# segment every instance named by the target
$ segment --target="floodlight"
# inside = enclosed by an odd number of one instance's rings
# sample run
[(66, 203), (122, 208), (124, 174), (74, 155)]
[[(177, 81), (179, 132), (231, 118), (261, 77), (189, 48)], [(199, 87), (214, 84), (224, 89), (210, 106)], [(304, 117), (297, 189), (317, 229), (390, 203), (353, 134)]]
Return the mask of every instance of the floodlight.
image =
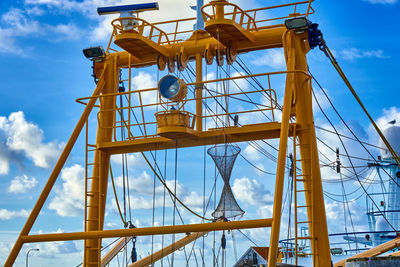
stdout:
[(287, 29), (292, 30), (290, 29), (299, 30), (303, 30), (308, 29), (309, 23), (308, 19), (305, 17), (296, 17), (298, 18), (294, 18), (285, 20), (285, 24)]
[(83, 48), (83, 53), (85, 56), (87, 58), (92, 61), (101, 61), (105, 56), (105, 52), (102, 46), (99, 46), (95, 47), (91, 47), (84, 49)]
[(141, 4), (125, 5), (117, 6), (101, 7), (97, 8), (97, 11), (99, 15), (104, 15), (122, 13), (131, 12), (129, 13), (136, 12), (140, 12), (154, 10), (158, 10), (159, 8), (157, 1), (152, 3), (145, 3)]
[(186, 83), (182, 80), (172, 75), (167, 75), (162, 78), (159, 82), (158, 87), (159, 93), (160, 91), (161, 96), (169, 100), (177, 102), (181, 101), (186, 95), (187, 92), (187, 88)]

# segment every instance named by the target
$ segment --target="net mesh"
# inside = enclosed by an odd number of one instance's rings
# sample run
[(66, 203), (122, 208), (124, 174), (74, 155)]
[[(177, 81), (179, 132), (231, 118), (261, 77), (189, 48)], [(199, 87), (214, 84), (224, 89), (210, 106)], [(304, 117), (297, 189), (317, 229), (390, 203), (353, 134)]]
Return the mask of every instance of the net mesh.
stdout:
[(215, 218), (219, 218), (221, 217), (230, 218), (242, 215), (245, 213), (239, 206), (235, 199), (229, 183), (230, 178), (233, 166), (236, 159), (241, 150), (237, 145), (227, 144), (222, 145), (216, 145), (208, 149), (207, 153), (211, 156), (214, 161), (221, 176), (224, 181), (224, 186), (221, 195), (219, 203), (216, 209), (211, 215)]

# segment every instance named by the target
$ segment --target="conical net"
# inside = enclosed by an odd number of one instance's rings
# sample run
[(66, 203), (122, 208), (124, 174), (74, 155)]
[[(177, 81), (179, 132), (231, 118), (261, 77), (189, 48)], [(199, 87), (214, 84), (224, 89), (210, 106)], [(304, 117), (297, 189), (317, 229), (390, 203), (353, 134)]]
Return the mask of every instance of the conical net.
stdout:
[(239, 146), (228, 144), (214, 146), (208, 149), (207, 153), (211, 156), (215, 163), (224, 181), (224, 185), (219, 203), (216, 209), (211, 215), (215, 218), (219, 218), (221, 217), (230, 218), (242, 215), (245, 213), (239, 206), (235, 199), (229, 183), (230, 178), (233, 166), (235, 161), (237, 157), (240, 152)]

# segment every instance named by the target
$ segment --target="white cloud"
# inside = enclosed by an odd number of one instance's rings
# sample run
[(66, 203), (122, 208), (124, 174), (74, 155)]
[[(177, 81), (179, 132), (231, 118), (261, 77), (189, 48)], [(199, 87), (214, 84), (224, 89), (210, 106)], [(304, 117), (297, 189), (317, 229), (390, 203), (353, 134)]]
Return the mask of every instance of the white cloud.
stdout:
[[(230, 82), (230, 86), (231, 92), (235, 93), (238, 92), (245, 91), (247, 90), (249, 86), (249, 82), (245, 79), (244, 78), (242, 79), (235, 79), (231, 81)], [(243, 72), (235, 72), (230, 76), (233, 77), (239, 77), (247, 75)]]
[(50, 31), (55, 33), (56, 34), (57, 34), (56, 40), (58, 41), (63, 40), (77, 40), (81, 38), (82, 33), (81, 29), (78, 28), (78, 26), (72, 23), (67, 23), (69, 24), (58, 24), (54, 26), (50, 25), (47, 26)]
[(61, 178), (63, 181), (62, 189), (56, 189), (56, 197), (52, 199), (49, 205), (49, 209), (56, 211), (58, 215), (63, 216), (77, 216), (82, 214), (84, 208), (83, 203), (84, 205), (84, 182), (85, 176), (83, 167), (77, 164), (63, 169), (61, 173)]
[(287, 65), (286, 64), (283, 51), (282, 49), (270, 49), (263, 53), (263, 55), (253, 60), (250, 62), (256, 66), (268, 66), (277, 69), (283, 68)]
[(31, 50), (31, 47), (27, 47), (21, 48), (17, 41), (19, 37), (34, 36), (32, 37), (42, 36), (48, 34), (52, 34), (52, 38), (48, 39), (57, 41), (62, 40), (75, 40), (79, 39), (83, 32), (74, 23), (62, 24), (54, 24), (56, 25), (42, 23), (35, 19), (35, 16), (42, 16), (44, 13), (43, 9), (35, 6), (24, 9), (12, 8), (1, 16), (0, 33), (0, 51), (3, 53), (11, 53), (26, 56), (28, 55), (27, 50)]
[[(385, 107), (382, 112), (382, 115), (375, 120), (376, 123), (379, 129), (383, 132), (393, 124), (388, 124), (394, 120), (395, 120), (395, 124), (393, 125), (400, 126), (400, 108), (398, 107), (391, 107), (387, 109)], [(368, 126), (369, 143), (376, 144), (381, 147), (385, 147), (374, 127), (373, 127), (371, 123), (369, 127)], [(395, 145), (392, 142), (392, 146)]]
[(392, 125), (388, 123), (394, 120), (396, 120), (396, 121), (395, 125), (400, 126), (400, 107), (391, 107), (388, 109), (383, 109), (382, 116), (377, 119), (376, 122), (377, 125), (382, 131)]
[[(56, 242), (46, 242), (38, 244), (35, 244), (35, 248), (39, 248), (39, 250), (38, 254), (43, 257), (52, 258), (56, 257), (56, 255), (65, 254), (69, 254), (79, 252), (75, 242), (71, 241), (58, 241)], [(59, 228), (57, 231), (53, 232), (45, 232), (41, 230), (38, 231), (38, 234), (51, 233), (61, 233), (65, 232), (63, 231)]]
[[(164, 202), (164, 186), (160, 184), (157, 178), (155, 190), (154, 189), (154, 178), (144, 171), (139, 176), (129, 178), (129, 187), (131, 191), (131, 196), (130, 200), (132, 209), (153, 209), (153, 195), (155, 191), (155, 203), (154, 205), (156, 208), (163, 207), (165, 202), (165, 207), (173, 207), (173, 203), (166, 189), (166, 196)], [(203, 202), (203, 196), (201, 196), (196, 192), (190, 191), (181, 183), (177, 182), (176, 187), (176, 194), (180, 200), (190, 207), (198, 211), (202, 208)], [(171, 192), (175, 190), (175, 181), (171, 180), (167, 180), (166, 183)], [(115, 182), (117, 187), (122, 188), (123, 186), (123, 182), (122, 177), (116, 177)], [(117, 211), (116, 202), (113, 198), (111, 202), (113, 211)], [(118, 202), (122, 202), (121, 198)], [(177, 204), (179, 208), (181, 204)]]
[(8, 220), (20, 217), (23, 218), (24, 218), (28, 217), (30, 212), (28, 210), (22, 209), (19, 211), (10, 211), (6, 209), (0, 209), (0, 220)]
[[(316, 98), (317, 99), (319, 104), (324, 111), (325, 112), (328, 107), (329, 109), (330, 105), (330, 104), (328, 100), (322, 91), (318, 88), (314, 87), (313, 89), (315, 96), (315, 98), (313, 94), (312, 101), (313, 109), (314, 113), (320, 112), (320, 109), (318, 105), (317, 104), (315, 99)], [(328, 90), (324, 88), (324, 90), (328, 95), (330, 98), (331, 99), (333, 98), (328, 94)]]
[(24, 36), (28, 34), (34, 33), (38, 33), (40, 29), (39, 22), (33, 20), (27, 16), (25, 14), (23, 10), (15, 8), (11, 8), (8, 12), (2, 15), (1, 20), (12, 29), (14, 34), (17, 36)]
[(25, 174), (21, 176), (17, 176), (12, 180), (8, 189), (8, 192), (15, 193), (25, 193), (29, 190), (34, 188), (37, 184), (37, 180), (33, 177), (30, 178)]
[(356, 48), (347, 48), (349, 49), (345, 49), (338, 51), (335, 52), (335, 53), (337, 57), (344, 60), (353, 61), (357, 59), (368, 58), (376, 58), (385, 59), (389, 57), (385, 55), (383, 50), (379, 49), (373, 50), (363, 50)]
[(232, 189), (235, 196), (239, 201), (245, 202), (252, 205), (268, 205), (272, 203), (274, 198), (269, 191), (265, 189), (263, 184), (260, 184), (256, 179), (250, 179), (246, 177), (235, 179), (233, 185)]
[[(4, 132), (6, 147), (9, 152), (21, 152), (28, 158), (32, 160), (35, 166), (44, 168), (48, 168), (53, 161), (59, 157), (63, 144), (58, 143), (55, 141), (47, 143), (43, 142), (44, 137), (43, 131), (34, 123), (26, 121), (23, 111), (19, 111), (10, 114), (8, 118), (0, 116), (0, 132)], [(7, 164), (5, 160), (1, 161), (2, 157), (0, 155), (1, 167), (0, 169), (4, 174), (7, 170)]]
[(365, 212), (361, 206), (357, 202), (350, 200), (343, 208), (343, 204), (339, 202), (325, 203), (326, 216), (330, 232), (338, 232), (343, 231), (344, 223), (344, 217), (345, 215), (348, 223), (347, 228), (353, 230), (349, 227), (351, 227), (350, 217), (353, 224), (354, 224), (355, 230), (367, 230), (368, 226), (365, 224), (366, 218)]
[[(149, 73), (144, 71), (140, 71), (137, 75), (132, 78), (132, 85), (134, 90), (155, 88), (157, 86), (155, 78)], [(157, 90), (152, 90), (154, 91), (149, 91), (141, 93), (142, 102), (144, 105), (147, 104), (152, 104), (157, 103)]]
[(248, 144), (244, 150), (243, 152), (246, 158), (250, 160), (251, 161), (257, 161), (261, 159), (260, 154), (255, 147)]
[[(144, 164), (144, 160), (143, 159), (139, 153), (135, 153), (126, 155), (127, 157), (127, 161), (128, 167), (140, 166), (140, 165)], [(118, 155), (112, 155), (111, 158), (112, 163), (120, 165), (122, 165), (122, 155)]]
[(393, 4), (397, 3), (397, 0), (365, 0), (373, 4)]

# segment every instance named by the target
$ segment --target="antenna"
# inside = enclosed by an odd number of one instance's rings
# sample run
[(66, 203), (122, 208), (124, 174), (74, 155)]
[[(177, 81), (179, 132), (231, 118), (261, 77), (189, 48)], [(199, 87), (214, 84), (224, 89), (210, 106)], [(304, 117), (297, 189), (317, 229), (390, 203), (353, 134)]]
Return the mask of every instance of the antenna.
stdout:
[[(97, 13), (100, 15), (120, 14), (120, 18), (136, 18), (134, 14), (134, 13), (138, 14), (140, 12), (155, 10), (159, 10), (158, 2), (154, 2), (152, 3), (148, 3), (128, 5), (113, 6), (105, 7), (101, 7), (97, 8)], [(137, 20), (133, 19), (124, 19), (122, 22), (124, 31), (125, 30), (133, 30), (137, 25)]]
[(126, 13), (130, 13), (137, 12), (135, 13), (146, 11), (157, 10), (159, 9), (158, 2), (154, 2), (152, 3), (137, 4), (129, 5), (112, 6), (106, 7), (101, 7), (97, 8), (97, 11), (99, 15), (103, 15), (116, 14), (121, 13), (119, 14)]
[(197, 0), (197, 4), (196, 6), (192, 6), (190, 7), (194, 10), (196, 10), (196, 24), (194, 25), (194, 29), (197, 30), (204, 30), (204, 22), (201, 10), (201, 8), (204, 4), (204, 0)]

